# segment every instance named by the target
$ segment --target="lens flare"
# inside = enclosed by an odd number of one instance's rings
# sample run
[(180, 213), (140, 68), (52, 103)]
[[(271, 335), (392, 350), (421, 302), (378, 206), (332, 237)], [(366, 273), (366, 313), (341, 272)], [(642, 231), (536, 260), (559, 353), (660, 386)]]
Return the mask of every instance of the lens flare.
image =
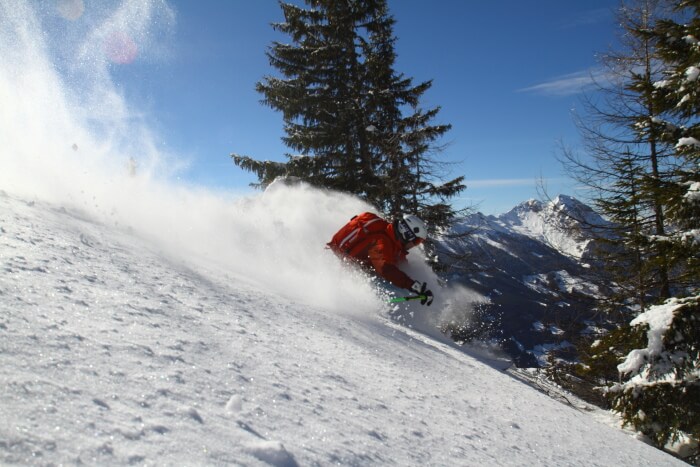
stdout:
[(138, 55), (138, 46), (129, 35), (120, 31), (116, 31), (108, 35), (104, 43), (104, 50), (107, 57), (112, 63), (123, 65), (129, 64), (135, 61)]

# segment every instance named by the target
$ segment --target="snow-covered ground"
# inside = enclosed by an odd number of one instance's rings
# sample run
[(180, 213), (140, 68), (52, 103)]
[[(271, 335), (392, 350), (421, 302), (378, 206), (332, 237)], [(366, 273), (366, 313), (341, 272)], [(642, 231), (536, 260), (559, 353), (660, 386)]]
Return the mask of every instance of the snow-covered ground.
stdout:
[(471, 303), (484, 299), (466, 289), (441, 289), (419, 255), (411, 253), (410, 273), (430, 283), (437, 296), (432, 308), (389, 310), (365, 276), (349, 270), (322, 246), (341, 223), (367, 206), (352, 198), (299, 186), (278, 185), (264, 193), (246, 197), (186, 186), (164, 175), (179, 159), (164, 154), (140, 111), (132, 109), (110, 77), (110, 58), (102, 46), (114, 29), (129, 31), (148, 41), (158, 40), (151, 23), (171, 20), (165, 1), (121, 2), (113, 12), (105, 4), (68, 34), (56, 19), (53, 2), (0, 0), (0, 255), (0, 464), (43, 465), (552, 465), (684, 465), (673, 458), (544, 395), (501, 370), (502, 360), (485, 352), (459, 348), (442, 337), (436, 327), (456, 314), (468, 316)]
[[(0, 464), (29, 464), (268, 465), (587, 465), (683, 465), (671, 457), (546, 396), (489, 365), (489, 361), (391, 321), (379, 303), (374, 306), (339, 297), (335, 307), (305, 304), (299, 297), (285, 297), (260, 282), (248, 280), (246, 262), (223, 267), (195, 256), (166, 253), (154, 242), (140, 238), (133, 227), (107, 225), (74, 208), (2, 194), (0, 200), (0, 398)], [(275, 283), (277, 272), (270, 270), (269, 283)]]

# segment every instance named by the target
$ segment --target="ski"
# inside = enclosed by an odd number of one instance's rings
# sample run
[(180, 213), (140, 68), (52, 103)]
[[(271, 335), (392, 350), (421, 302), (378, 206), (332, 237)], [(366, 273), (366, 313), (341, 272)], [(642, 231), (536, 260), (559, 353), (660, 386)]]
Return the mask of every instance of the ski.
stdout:
[(416, 295), (418, 296), (397, 297), (393, 298), (388, 301), (388, 303), (399, 303), (414, 300), (422, 300), (427, 299), (427, 295)]

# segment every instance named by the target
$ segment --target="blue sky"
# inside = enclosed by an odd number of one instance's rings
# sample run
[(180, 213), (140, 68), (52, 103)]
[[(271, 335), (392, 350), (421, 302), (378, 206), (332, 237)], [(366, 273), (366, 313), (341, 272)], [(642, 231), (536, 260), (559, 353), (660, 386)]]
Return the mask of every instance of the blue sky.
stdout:
[[(396, 20), (397, 70), (417, 82), (433, 79), (433, 86), (424, 96), (423, 107), (443, 107), (435, 123), (451, 123), (453, 128), (442, 141), (448, 145), (440, 158), (453, 163), (451, 176), (465, 175), (469, 187), (457, 204), (476, 204), (479, 210), (490, 215), (506, 211), (522, 201), (538, 197), (536, 180), (543, 176), (552, 195), (560, 193), (579, 195), (555, 159), (559, 140), (573, 147), (579, 142), (571, 113), (579, 102), (580, 91), (597, 67), (596, 54), (609, 50), (616, 38), (614, 15), (618, 0), (563, 1), (559, 0), (510, 0), (494, 2), (455, 0), (389, 0), (390, 9)], [(245, 191), (256, 178), (232, 165), (228, 154), (234, 152), (262, 159), (283, 160), (282, 115), (260, 104), (254, 83), (277, 71), (269, 66), (265, 52), (273, 40), (287, 40), (273, 31), (269, 23), (282, 20), (281, 10), (276, 0), (178, 1), (168, 2), (176, 13), (176, 24), (167, 39), (167, 52), (157, 60), (140, 60), (113, 67), (114, 79), (130, 102), (136, 102), (150, 124), (156, 128), (164, 146), (191, 162), (188, 170), (180, 176), (187, 182), (229, 190)]]

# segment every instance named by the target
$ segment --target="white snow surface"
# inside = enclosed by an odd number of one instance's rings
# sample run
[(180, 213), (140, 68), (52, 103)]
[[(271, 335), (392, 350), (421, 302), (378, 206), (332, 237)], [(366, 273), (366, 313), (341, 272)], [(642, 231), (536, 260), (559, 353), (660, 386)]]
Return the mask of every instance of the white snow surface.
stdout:
[[(395, 324), (381, 307), (338, 293), (335, 306), (307, 303), (299, 297), (283, 297), (274, 287), (279, 271), (271, 269), (268, 284), (249, 280), (247, 262), (222, 265), (188, 253), (172, 255), (128, 228), (104, 224), (79, 210), (5, 194), (0, 197), (0, 393), (0, 464), (183, 465), (543, 465), (683, 465), (671, 457), (546, 396), (493, 367), (494, 362), (407, 327)], [(363, 289), (363, 279), (355, 278), (355, 289)], [(232, 242), (231, 251), (245, 249)], [(280, 258), (281, 270), (289, 265)]]
[(437, 296), (433, 306), (388, 310), (370, 280), (348, 268), (323, 247), (341, 223), (368, 206), (351, 197), (281, 183), (261, 194), (245, 197), (183, 185), (171, 175), (181, 159), (163, 152), (142, 111), (128, 102), (111, 78), (113, 67), (103, 45), (112, 30), (139, 40), (138, 60), (152, 56), (150, 49), (174, 22), (173, 11), (163, 0), (104, 2), (57, 17), (54, 2), (0, 1), (0, 259), (0, 464), (5, 465), (439, 465), (581, 465), (652, 466), (685, 464), (548, 397), (500, 370), (504, 361), (483, 351), (457, 347), (436, 329), (456, 313), (463, 317), (483, 297), (462, 288), (441, 289), (417, 251), (410, 255), (409, 273), (430, 283)]

